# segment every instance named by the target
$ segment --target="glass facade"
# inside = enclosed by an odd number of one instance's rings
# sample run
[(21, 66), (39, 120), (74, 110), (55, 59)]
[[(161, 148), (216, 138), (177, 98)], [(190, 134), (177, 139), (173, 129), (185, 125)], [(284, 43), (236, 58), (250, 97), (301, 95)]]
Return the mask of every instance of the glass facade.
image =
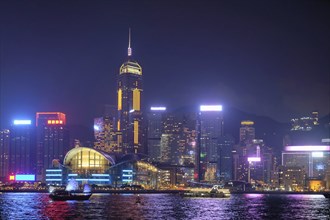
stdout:
[(112, 183), (114, 187), (119, 187), (127, 185), (129, 187), (133, 186), (137, 186), (141, 187), (145, 189), (156, 189), (158, 185), (157, 186), (158, 169), (153, 165), (144, 161), (133, 160), (129, 161), (125, 161), (118, 164), (114, 166), (110, 169), (110, 174), (112, 179)]
[(74, 173), (82, 175), (96, 174), (100, 174), (104, 173), (108, 171), (111, 165), (111, 161), (109, 160), (109, 156), (101, 153), (100, 152), (90, 148), (78, 147), (80, 148), (75, 148), (70, 151), (69, 151), (64, 160), (64, 165), (69, 167), (73, 174)]

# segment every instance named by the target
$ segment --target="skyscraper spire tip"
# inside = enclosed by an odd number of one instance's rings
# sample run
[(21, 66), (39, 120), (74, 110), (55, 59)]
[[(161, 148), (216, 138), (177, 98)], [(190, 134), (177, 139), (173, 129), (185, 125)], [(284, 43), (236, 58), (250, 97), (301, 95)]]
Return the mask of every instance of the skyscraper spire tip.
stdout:
[(129, 38), (128, 42), (129, 40), (128, 45), (128, 56), (130, 57), (132, 55), (131, 42), (131, 28), (129, 28)]

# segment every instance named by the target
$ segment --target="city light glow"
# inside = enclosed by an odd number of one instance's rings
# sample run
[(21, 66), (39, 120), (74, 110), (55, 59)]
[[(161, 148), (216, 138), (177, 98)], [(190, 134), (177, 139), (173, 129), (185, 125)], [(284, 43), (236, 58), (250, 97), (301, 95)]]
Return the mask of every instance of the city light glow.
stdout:
[(330, 146), (314, 145), (316, 146), (311, 145), (308, 145), (304, 146), (287, 146), (285, 147), (285, 151), (295, 151), (299, 152), (308, 151), (330, 151)]
[(200, 111), (222, 111), (222, 105), (201, 105), (200, 107)]
[(31, 125), (32, 124), (31, 120), (14, 120), (13, 123), (15, 125)]
[(261, 160), (261, 158), (259, 157), (248, 157), (248, 161), (251, 162), (260, 162)]
[(15, 176), (14, 175), (10, 175), (9, 178), (10, 181), (14, 181), (15, 180)]
[(166, 107), (151, 107), (150, 110), (153, 111), (165, 111), (166, 109)]

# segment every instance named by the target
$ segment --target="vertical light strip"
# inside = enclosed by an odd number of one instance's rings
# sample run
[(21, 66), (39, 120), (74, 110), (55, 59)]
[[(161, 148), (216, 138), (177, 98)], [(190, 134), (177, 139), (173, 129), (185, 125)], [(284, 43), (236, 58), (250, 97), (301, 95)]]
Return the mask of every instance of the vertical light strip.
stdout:
[(117, 130), (120, 131), (120, 120), (118, 120), (117, 123)]
[(139, 122), (138, 121), (134, 121), (134, 144), (138, 144), (138, 138), (139, 130), (138, 132), (139, 127), (138, 129), (139, 123), (138, 125)]
[(133, 109), (136, 111), (140, 111), (140, 93), (139, 89), (135, 88), (133, 91)]
[(118, 89), (118, 110), (122, 110), (122, 90), (120, 89)]

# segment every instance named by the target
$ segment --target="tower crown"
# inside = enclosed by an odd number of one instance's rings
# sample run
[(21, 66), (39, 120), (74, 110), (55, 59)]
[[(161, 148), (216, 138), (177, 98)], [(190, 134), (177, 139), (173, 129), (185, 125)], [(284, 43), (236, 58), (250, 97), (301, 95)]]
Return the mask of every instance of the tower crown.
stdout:
[(142, 68), (137, 62), (132, 60), (131, 58), (132, 56), (131, 39), (131, 30), (129, 27), (128, 49), (128, 61), (122, 64), (120, 68), (120, 74), (125, 74), (129, 73), (131, 74), (142, 75)]
[(133, 61), (128, 61), (124, 63), (123, 63), (120, 68), (120, 74), (129, 73), (138, 75), (142, 75), (142, 68), (137, 62)]

